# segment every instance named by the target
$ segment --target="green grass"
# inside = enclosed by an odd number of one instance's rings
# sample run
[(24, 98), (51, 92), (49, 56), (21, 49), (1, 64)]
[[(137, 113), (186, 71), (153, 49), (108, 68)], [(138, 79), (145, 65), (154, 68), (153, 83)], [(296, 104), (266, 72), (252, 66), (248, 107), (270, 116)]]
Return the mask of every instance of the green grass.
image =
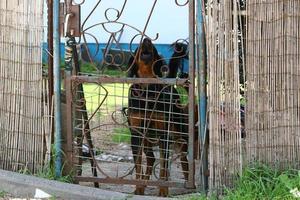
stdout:
[[(111, 69), (109, 66), (104, 69), (105, 70), (98, 71), (96, 65), (100, 65), (98, 63), (94, 64), (86, 62), (80, 62), (80, 72), (86, 74), (100, 74), (115, 77), (126, 77), (126, 73), (125, 71), (121, 71), (125, 69), (124, 65), (122, 68), (122, 69), (117, 68), (115, 69)], [(60, 69), (65, 69), (65, 63), (66, 62), (62, 61), (60, 63)], [(45, 70), (48, 69), (48, 63), (43, 63), (43, 67)]]
[(244, 170), (242, 177), (239, 178), (234, 189), (225, 191), (227, 192), (223, 199), (228, 200), (249, 200), (258, 199), (256, 200), (265, 199), (296, 199), (296, 197), (292, 194), (291, 190), (295, 190), (297, 192), (300, 187), (300, 171), (294, 170), (290, 170), (282, 171), (274, 169), (264, 165), (259, 165), (252, 168), (248, 168)]
[(287, 200), (300, 199), (300, 171), (291, 169), (282, 171), (283, 170), (279, 170), (273, 169), (265, 165), (260, 164), (255, 166), (244, 169), (243, 174), (236, 182), (234, 189), (226, 189), (223, 195), (222, 195), (217, 198), (215, 196), (209, 197), (205, 197), (204, 195), (200, 194), (183, 195), (175, 198), (177, 199), (188, 200), (215, 200), (217, 199), (228, 200)]
[(127, 128), (115, 128), (114, 131), (114, 135), (112, 135), (112, 141), (116, 143), (130, 143), (131, 139), (131, 134), (129, 129)]
[[(71, 171), (66, 175), (58, 177), (56, 175), (55, 171), (55, 167), (53, 163), (50, 162), (46, 164), (41, 168), (34, 174), (27, 168), (21, 169), (19, 172), (19, 173), (29, 175), (47, 179), (50, 180), (56, 180), (62, 182), (68, 183), (72, 183), (73, 181), (73, 172)], [(51, 159), (52, 161), (56, 160), (56, 153), (54, 145), (52, 145), (51, 148)], [(64, 163), (61, 170), (63, 171), (64, 167)]]
[(89, 63), (85, 62), (85, 63), (80, 64), (80, 70), (82, 73), (93, 74), (100, 74), (115, 77), (124, 77), (126, 76), (126, 72), (125, 72), (120, 69), (112, 69), (108, 67), (100, 71), (97, 70), (97, 66), (96, 66), (91, 63)]
[(105, 69), (103, 72), (104, 75), (106, 75), (114, 77), (124, 77), (126, 76), (126, 72), (119, 70)]
[(72, 173), (71, 173), (68, 175), (63, 176), (59, 177), (56, 177), (55, 170), (54, 166), (48, 165), (46, 165), (35, 174), (37, 177), (44, 178), (50, 180), (56, 180), (62, 182), (68, 183), (72, 183), (73, 182)]
[(7, 193), (4, 191), (0, 191), (0, 198), (4, 198)]
[[(107, 91), (108, 95), (104, 102), (104, 103), (101, 108), (106, 108), (110, 111), (117, 110), (115, 109), (120, 110), (122, 106), (127, 106), (127, 102), (128, 100), (127, 98), (129, 86), (128, 84), (115, 83), (117, 84), (103, 84), (103, 86)], [(98, 85), (96, 84), (84, 84), (83, 86), (85, 95), (86, 103), (87, 108), (89, 112), (92, 112), (96, 110), (99, 105), (103, 100), (106, 93), (104, 89)], [(101, 94), (101, 96), (98, 95)]]
[(94, 67), (96, 66), (94, 66), (90, 63), (82, 63), (80, 66), (80, 68), (81, 72), (86, 73), (96, 73), (97, 71), (98, 70)]

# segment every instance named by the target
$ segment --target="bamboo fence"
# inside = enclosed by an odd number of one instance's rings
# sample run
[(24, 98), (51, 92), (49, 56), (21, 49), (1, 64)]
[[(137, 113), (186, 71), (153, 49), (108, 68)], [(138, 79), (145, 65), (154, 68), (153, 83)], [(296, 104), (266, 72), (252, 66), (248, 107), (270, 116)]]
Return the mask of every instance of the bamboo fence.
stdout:
[[(209, 182), (209, 188), (218, 190), (232, 185), (234, 178), (246, 166), (261, 163), (281, 169), (290, 167), (299, 168), (300, 152), (300, 50), (300, 1), (296, 0), (246, 0), (246, 24), (247, 30), (241, 30), (241, 21), (240, 1), (214, 0), (208, 0), (206, 7), (207, 20), (206, 25), (207, 29), (208, 71), (209, 82), (208, 87), (209, 137), (209, 167), (210, 171)], [(244, 84), (246, 92), (245, 131), (245, 138), (241, 137), (240, 95), (239, 84)], [(241, 59), (241, 49), (245, 46)], [(242, 33), (246, 33), (246, 38), (242, 37)], [(243, 73), (238, 72), (243, 68)]]
[(207, 35), (208, 57), (208, 76), (209, 80), (208, 89), (209, 134), (209, 168), (210, 172), (209, 181), (209, 187), (212, 189), (219, 189), (225, 186), (229, 186), (232, 182), (233, 175), (240, 171), (242, 163), (241, 156), (240, 109), (240, 97), (239, 84), (240, 80), (239, 73), (238, 27), (238, 4), (227, 0), (220, 1), (214, 0), (208, 0), (207, 5)]
[(13, 171), (28, 170), (34, 173), (43, 165), (45, 157), (45, 152), (48, 150), (45, 145), (45, 137), (49, 135), (49, 129), (50, 127), (48, 115), (49, 110), (47, 108), (45, 91), (47, 87), (42, 77), (42, 53), (43, 31), (43, 0), (0, 0), (0, 103), (0, 168)]
[(299, 50), (300, 42), (300, 1), (296, 0), (267, 0), (252, 0), (247, 2), (247, 9), (248, 21), (246, 58), (247, 66), (246, 74), (247, 78), (247, 110), (246, 114), (247, 148), (247, 161), (251, 163), (259, 161), (275, 167), (283, 168), (290, 167), (299, 167), (300, 155), (300, 97), (300, 54)]

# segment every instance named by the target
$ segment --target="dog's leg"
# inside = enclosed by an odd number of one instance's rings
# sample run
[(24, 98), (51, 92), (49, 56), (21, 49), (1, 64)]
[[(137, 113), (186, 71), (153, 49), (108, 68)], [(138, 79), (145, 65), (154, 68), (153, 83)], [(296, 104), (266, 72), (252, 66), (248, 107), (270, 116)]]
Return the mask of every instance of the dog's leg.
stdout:
[[(168, 171), (168, 163), (169, 151), (168, 147), (169, 147), (168, 143), (167, 138), (164, 137), (162, 142), (161, 140), (159, 147), (160, 145), (160, 180), (164, 181), (168, 181), (169, 172)], [(168, 187), (162, 186), (160, 186), (159, 189), (159, 196), (163, 196), (164, 197), (168, 196), (169, 190), (168, 192)]]
[[(134, 160), (135, 166), (136, 176), (136, 180), (141, 180), (143, 176), (142, 167), (142, 149), (141, 140), (142, 142), (141, 136), (137, 133), (136, 135), (136, 132), (132, 131), (131, 144), (132, 152)], [(144, 194), (145, 186), (137, 185), (134, 193), (138, 195), (142, 195)]]
[(188, 145), (186, 143), (184, 144), (183, 145), (181, 149), (181, 154), (180, 158), (182, 170), (184, 175), (185, 180), (188, 180), (189, 170), (189, 165), (188, 161), (187, 156)]
[(151, 175), (152, 175), (153, 167), (155, 160), (155, 159), (152, 146), (148, 141), (144, 141), (145, 145), (144, 151), (146, 155), (147, 167), (145, 175), (143, 177), (144, 180), (149, 180)]
[[(137, 131), (138, 127), (141, 127), (142, 120), (141, 118), (141, 114), (138, 112), (129, 112), (129, 122), (131, 134), (131, 144), (132, 154), (134, 159), (136, 175), (136, 180), (141, 180), (143, 176), (142, 175), (142, 154), (143, 150), (142, 143), (143, 139), (141, 134)], [(138, 195), (143, 195), (144, 193), (145, 186), (143, 186), (137, 185), (134, 193)]]

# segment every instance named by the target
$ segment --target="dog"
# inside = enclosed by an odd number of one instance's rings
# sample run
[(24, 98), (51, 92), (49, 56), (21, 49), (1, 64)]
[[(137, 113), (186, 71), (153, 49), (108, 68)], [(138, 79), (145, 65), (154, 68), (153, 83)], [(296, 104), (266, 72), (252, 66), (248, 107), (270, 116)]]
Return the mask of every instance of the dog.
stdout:
[(151, 78), (162, 77), (162, 70), (165, 65), (166, 67), (166, 64), (163, 58), (159, 55), (157, 50), (149, 38), (145, 38), (142, 43), (140, 47), (135, 50), (134, 55), (131, 56), (128, 62), (129, 69), (128, 73), (128, 77), (147, 78)]
[(189, 68), (189, 50), (188, 43), (186, 42), (175, 41), (171, 46), (171, 47), (173, 50), (173, 52), (170, 60), (168, 65), (169, 71), (168, 78), (188, 78)]
[[(188, 177), (188, 171), (189, 167), (186, 153), (188, 148), (188, 108), (180, 106), (180, 96), (175, 87), (161, 84), (133, 84), (129, 89), (127, 114), (129, 127), (131, 132), (131, 147), (135, 165), (136, 179), (149, 180), (152, 174), (155, 158), (153, 148), (155, 146), (159, 146), (160, 156), (160, 171), (159, 176), (161, 180), (167, 181), (169, 176), (168, 168), (169, 150), (171, 144), (179, 148), (181, 164), (184, 176), (187, 181)], [(130, 69), (128, 75), (129, 77), (146, 78), (155, 78), (160, 77), (162, 78), (171, 77), (168, 67), (149, 38), (145, 38), (140, 46), (129, 60), (128, 65)], [(144, 195), (145, 186), (141, 185), (136, 186), (135, 194)], [(159, 196), (168, 196), (168, 187), (159, 187)], [(142, 163), (142, 156), (143, 152), (146, 156), (146, 161), (147, 165), (145, 174), (143, 174)]]

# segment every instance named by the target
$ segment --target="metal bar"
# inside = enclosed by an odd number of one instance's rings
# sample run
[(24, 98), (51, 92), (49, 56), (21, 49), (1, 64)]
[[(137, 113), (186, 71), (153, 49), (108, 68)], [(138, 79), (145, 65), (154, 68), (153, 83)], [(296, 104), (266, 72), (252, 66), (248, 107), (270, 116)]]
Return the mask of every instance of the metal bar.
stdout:
[[(93, 146), (92, 138), (88, 121), (89, 121), (88, 112), (86, 106), (86, 102), (84, 101), (81, 112), (84, 120), (84, 131), (86, 131), (85, 135), (86, 137), (87, 143), (88, 143), (91, 155), (92, 158), (94, 157), (94, 152), (92, 149), (94, 149), (94, 144)], [(78, 54), (77, 55), (76, 43), (73, 43), (72, 47), (73, 57), (73, 61), (75, 74), (78, 74), (80, 71), (80, 66)], [(77, 98), (83, 100), (81, 99), (85, 99), (85, 97), (83, 88), (83, 84), (79, 84), (77, 89), (79, 92), (78, 96)], [(90, 159), (91, 168), (93, 176), (96, 177), (97, 177), (97, 175), (96, 164), (94, 160), (95, 159)], [(97, 188), (99, 188), (99, 183), (95, 181), (94, 186)], [(74, 41), (76, 40), (73, 37)]]
[(79, 182), (96, 182), (109, 184), (134, 185), (156, 186), (168, 187), (183, 188), (187, 186), (185, 183), (183, 183), (168, 181), (156, 180), (158, 181), (144, 180), (139, 180), (131, 179), (133, 180), (114, 178), (108, 178), (90, 177), (81, 177), (75, 176), (74, 179)]
[[(72, 165), (73, 163), (73, 124), (74, 126), (73, 116), (72, 101), (73, 103), (72, 90), (72, 84), (71, 77), (73, 68), (72, 63), (72, 57), (70, 58), (68, 57), (70, 53), (68, 49), (67, 50), (66, 48), (65, 55), (65, 80), (66, 100), (66, 117), (67, 125), (66, 129), (67, 149), (66, 147), (67, 163), (68, 165)], [(66, 47), (68, 48), (68, 46), (67, 42), (65, 43)], [(66, 38), (66, 41), (69, 39), (70, 38)]]
[(61, 100), (60, 96), (61, 92), (61, 88), (60, 67), (60, 43), (59, 16), (60, 12), (59, 14), (60, 7), (59, 0), (54, 0), (53, 5), (53, 27), (54, 53), (53, 58), (54, 56), (54, 73), (53, 71), (54, 77), (54, 103), (55, 121), (54, 119), (55, 125), (55, 158), (55, 173), (56, 177), (60, 177), (61, 176), (62, 168), (62, 156), (61, 149), (62, 145), (61, 140), (62, 140), (61, 133)]
[(162, 79), (152, 78), (142, 78), (144, 79), (138, 78), (125, 78), (109, 77), (101, 76), (103, 77), (87, 76), (72, 76), (72, 80), (75, 81), (80, 81), (92, 83), (121, 83), (119, 82), (126, 83), (130, 83), (143, 84), (141, 83), (148, 84), (166, 84), (183, 85), (188, 83), (186, 82), (190, 79), (180, 79), (166, 78)]
[[(47, 38), (48, 44), (48, 53), (49, 51), (48, 58), (48, 76), (49, 94), (49, 100), (48, 102), (52, 103), (53, 91), (53, 0), (48, 0), (47, 3), (48, 9), (47, 13), (48, 17), (48, 34)], [(53, 132), (50, 133), (53, 134)], [(53, 138), (55, 137), (50, 137)]]
[(187, 185), (188, 188), (195, 188), (195, 178), (194, 149), (194, 143), (195, 143), (194, 139), (195, 133), (194, 134), (195, 126), (194, 112), (195, 108), (195, 55), (195, 0), (190, 0), (189, 3), (189, 57), (189, 82), (190, 80), (189, 89), (189, 111), (193, 111), (189, 113), (189, 140), (188, 149), (189, 175)]
[[(73, 68), (72, 61), (72, 55), (68, 55), (70, 54), (66, 48), (65, 55), (65, 80), (66, 100), (66, 117), (67, 123), (66, 132), (67, 146), (66, 150), (67, 160), (68, 164), (73, 164), (73, 124), (74, 126), (73, 115), (74, 113), (72, 107), (73, 98), (72, 95), (72, 84), (71, 77)], [(65, 15), (70, 12), (70, 8), (71, 0), (65, 0)], [(69, 37), (68, 37), (64, 39), (66, 40), (65, 47), (68, 47), (67, 41), (69, 40)], [(71, 56), (71, 58), (69, 57), (67, 56)]]
[(198, 43), (199, 41), (198, 48), (198, 62), (197, 64), (199, 68), (198, 88), (199, 98), (199, 105), (198, 109), (199, 115), (200, 127), (198, 130), (202, 149), (201, 150), (201, 157), (202, 165), (200, 169), (200, 180), (202, 183), (202, 191), (207, 193), (208, 187), (208, 177), (206, 172), (208, 171), (208, 156), (207, 151), (208, 141), (206, 127), (207, 100), (207, 96), (206, 79), (207, 74), (206, 51), (206, 43), (205, 36), (203, 19), (202, 6), (203, 0), (197, 0), (197, 20), (196, 25), (197, 23)]
[(158, 78), (122, 78), (110, 77), (106, 77), (84, 76), (72, 76), (72, 81), (84, 82), (91, 83), (123, 83), (142, 84), (158, 84), (183, 85), (187, 84), (187, 83), (189, 79), (180, 79), (166, 78), (162, 79)]

